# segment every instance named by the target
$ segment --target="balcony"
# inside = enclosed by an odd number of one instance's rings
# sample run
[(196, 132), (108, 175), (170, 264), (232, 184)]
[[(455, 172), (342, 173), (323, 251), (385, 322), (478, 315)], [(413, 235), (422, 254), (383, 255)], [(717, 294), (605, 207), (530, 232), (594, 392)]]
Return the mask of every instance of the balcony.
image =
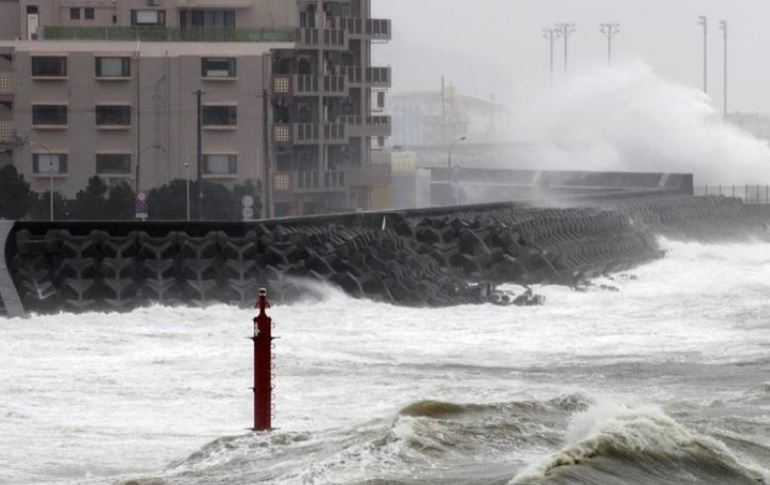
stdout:
[(335, 76), (331, 75), (322, 77), (311, 75), (276, 75), (273, 80), (273, 92), (278, 95), (301, 96), (347, 96), (347, 84), (344, 76)]
[(10, 71), (0, 71), (0, 99), (7, 99), (11, 98), (14, 94), (15, 90), (15, 73)]
[(5, 144), (14, 143), (17, 141), (16, 136), (15, 123), (8, 121), (0, 121), (0, 144)]
[(131, 27), (120, 26), (98, 27), (78, 27), (49, 26), (41, 28), (40, 40), (82, 40), (105, 41), (181, 42), (293, 42), (295, 38), (291, 29), (245, 29), (223, 28), (172, 28), (153, 26)]
[(346, 123), (347, 129), (347, 135), (350, 137), (387, 137), (391, 136), (392, 128), (391, 116), (370, 116), (366, 118), (365, 124), (359, 116), (347, 116), (342, 118), (338, 121)]
[(275, 172), (273, 179), (273, 188), (276, 193), (286, 193), (301, 194), (338, 192), (346, 190), (346, 174), (342, 171), (304, 171), (302, 172)]
[(280, 144), (305, 145), (315, 145), (320, 143), (337, 144), (342, 144), (347, 143), (346, 130), (346, 126), (341, 123), (291, 123), (289, 124), (278, 124), (274, 125), (273, 134), (273, 142)]
[(367, 67), (366, 82), (373, 87), (387, 88), (391, 87), (391, 67)]
[(366, 19), (358, 18), (341, 17), (331, 19), (330, 25), (338, 29), (346, 31), (351, 38), (365, 38), (369, 40), (375, 40), (388, 41), (392, 39), (391, 23), (391, 19)]
[(329, 50), (336, 50), (343, 51), (348, 49), (346, 36), (344, 30), (334, 30), (303, 28), (299, 28), (295, 30), (294, 42), (295, 41), (298, 49), (317, 49), (321, 48)]

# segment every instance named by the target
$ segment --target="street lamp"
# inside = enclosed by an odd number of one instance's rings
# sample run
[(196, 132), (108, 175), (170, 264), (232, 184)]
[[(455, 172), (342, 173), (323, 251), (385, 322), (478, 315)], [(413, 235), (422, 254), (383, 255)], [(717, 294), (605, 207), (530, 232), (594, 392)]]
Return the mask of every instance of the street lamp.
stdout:
[(454, 176), (452, 158), (452, 153), (455, 147), (460, 143), (467, 140), (467, 136), (463, 136), (451, 144), (448, 151), (448, 163), (450, 182), (450, 189), (455, 200), (455, 203), (458, 203), (458, 196), (456, 188), (456, 181)]
[(46, 151), (48, 158), (49, 189), (49, 215), (50, 221), (54, 221), (54, 188), (53, 165), (53, 160), (51, 152), (49, 148), (45, 145), (39, 142), (32, 140), (28, 140), (30, 145), (36, 145), (42, 148)]
[(186, 161), (182, 164), (185, 168), (186, 184), (186, 218), (189, 223), (191, 220), (191, 212), (190, 189), (190, 178), (189, 171), (190, 163)]

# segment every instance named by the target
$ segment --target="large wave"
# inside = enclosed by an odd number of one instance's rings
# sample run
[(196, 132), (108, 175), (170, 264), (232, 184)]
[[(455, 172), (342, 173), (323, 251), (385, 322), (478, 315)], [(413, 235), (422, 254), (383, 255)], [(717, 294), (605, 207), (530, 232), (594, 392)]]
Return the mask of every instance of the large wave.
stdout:
[(597, 404), (573, 417), (567, 432), (567, 445), (556, 453), (520, 472), (510, 483), (517, 485), (531, 483), (647, 483), (668, 484), (693, 483), (769, 483), (770, 471), (739, 458), (721, 441), (700, 434), (682, 425), (655, 408), (635, 408), (610, 402)]
[(713, 108), (707, 95), (698, 89), (677, 84), (660, 77), (646, 64), (640, 61), (610, 69), (604, 68), (580, 75), (553, 95), (547, 94), (523, 105), (520, 111), (521, 126), (516, 126), (517, 138), (540, 140), (543, 148), (537, 168), (544, 169), (683, 172), (695, 174), (698, 184), (770, 183), (770, 147), (767, 142), (758, 139), (722, 119), (722, 115)]

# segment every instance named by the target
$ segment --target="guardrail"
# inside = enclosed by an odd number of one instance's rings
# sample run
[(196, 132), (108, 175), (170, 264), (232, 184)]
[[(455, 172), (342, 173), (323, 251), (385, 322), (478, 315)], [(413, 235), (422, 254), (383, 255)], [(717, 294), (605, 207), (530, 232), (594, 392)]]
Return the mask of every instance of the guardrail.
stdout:
[(770, 185), (758, 185), (712, 185), (698, 186), (694, 187), (695, 196), (721, 196), (741, 199), (746, 204), (751, 204), (770, 205)]

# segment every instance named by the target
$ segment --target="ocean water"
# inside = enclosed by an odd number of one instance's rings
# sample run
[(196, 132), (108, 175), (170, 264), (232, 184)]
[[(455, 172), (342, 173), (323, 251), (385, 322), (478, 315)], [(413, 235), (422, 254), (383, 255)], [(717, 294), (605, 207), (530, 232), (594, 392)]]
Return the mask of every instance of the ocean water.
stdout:
[(249, 484), (256, 483), (315, 484), (770, 484), (770, 243), (715, 245), (662, 241), (667, 258), (600, 282), (615, 288), (577, 292), (558, 287), (540, 287), (548, 304), (534, 308), (471, 306), (441, 309), (410, 309), (352, 299), (330, 288), (310, 287), (308, 302), (270, 309), (276, 325), (275, 433), (258, 435), (244, 430), (251, 425), (251, 311), (224, 306), (201, 309), (153, 307), (125, 315), (58, 315), (0, 322), (0, 483), (17, 484)]

